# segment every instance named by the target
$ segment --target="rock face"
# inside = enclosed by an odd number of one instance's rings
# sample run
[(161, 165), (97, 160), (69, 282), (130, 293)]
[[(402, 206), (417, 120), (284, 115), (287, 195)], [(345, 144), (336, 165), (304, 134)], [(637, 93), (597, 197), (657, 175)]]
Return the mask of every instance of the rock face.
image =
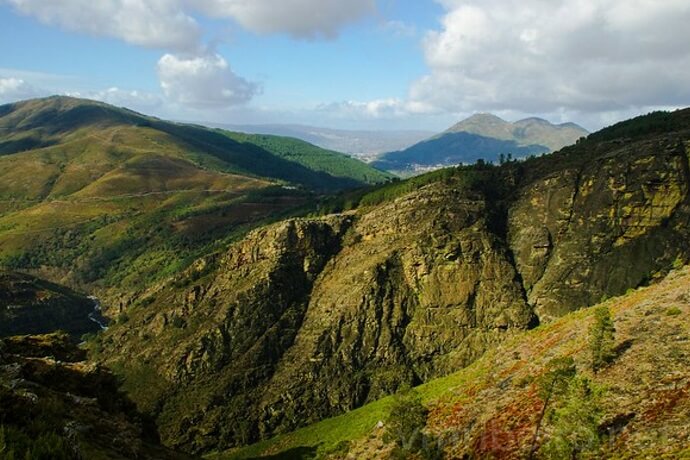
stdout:
[(541, 320), (551, 319), (575, 308), (591, 305), (605, 296), (619, 294), (646, 281), (656, 272), (688, 253), (688, 229), (690, 210), (687, 197), (690, 180), (687, 139), (674, 136), (665, 136), (624, 146), (614, 146), (606, 154), (546, 176), (521, 189), (517, 200), (510, 209), (509, 228), (509, 242), (530, 303)]
[(128, 322), (112, 327), (101, 339), (102, 359), (124, 372), (131, 396), (145, 412), (155, 415), (164, 443), (193, 452), (239, 445), (352, 409), (407, 384), (415, 384), (463, 367), (511, 334), (647, 282), (679, 260), (690, 260), (690, 214), (687, 130), (627, 139), (588, 141), (551, 156), (484, 170), (459, 169), (455, 175), (424, 186), (385, 203), (346, 214), (310, 219), (294, 219), (257, 230), (222, 253), (199, 260), (191, 270), (154, 289), (127, 310)]

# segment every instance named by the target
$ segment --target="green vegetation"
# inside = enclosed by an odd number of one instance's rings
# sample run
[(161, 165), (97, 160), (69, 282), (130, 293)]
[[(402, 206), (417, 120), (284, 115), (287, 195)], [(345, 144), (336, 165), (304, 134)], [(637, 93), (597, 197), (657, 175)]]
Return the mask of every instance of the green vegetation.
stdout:
[(395, 445), (391, 458), (406, 459), (412, 454), (418, 454), (424, 459), (441, 458), (441, 452), (436, 448), (436, 444), (433, 438), (424, 432), (429, 410), (422, 404), (420, 395), (411, 389), (404, 389), (394, 395), (388, 418), (386, 419), (384, 440)]
[(547, 416), (549, 428), (549, 435), (546, 441), (539, 450), (540, 457), (552, 460), (590, 458), (597, 458), (602, 441), (602, 436), (599, 430), (602, 416), (601, 401), (603, 391), (586, 377), (576, 376), (566, 380), (567, 386), (555, 401)]
[(536, 383), (540, 396), (543, 401), (543, 405), (538, 417), (536, 426), (529, 453), (529, 458), (533, 458), (535, 453), (539, 447), (537, 443), (545, 418), (552, 405), (554, 400), (560, 395), (565, 393), (569, 387), (571, 379), (576, 375), (576, 367), (573, 359), (569, 357), (567, 358), (557, 358), (550, 361), (546, 364), (546, 372), (540, 377)]
[(375, 184), (388, 181), (393, 178), (391, 174), (375, 169), (358, 160), (337, 152), (322, 149), (299, 139), (269, 135), (258, 135), (238, 133), (223, 131), (225, 135), (238, 142), (259, 146), (280, 158), (306, 166), (309, 170), (323, 172), (338, 178), (347, 178), (353, 180), (353, 184)]
[(674, 112), (662, 111), (658, 111), (643, 115), (624, 121), (615, 124), (588, 136), (587, 141), (610, 141), (616, 139), (632, 139), (686, 129), (690, 120), (690, 114), (683, 110), (679, 110)]
[(671, 307), (667, 309), (666, 310), (665, 312), (667, 316), (676, 316), (682, 314), (682, 310), (677, 307)]
[(242, 135), (195, 126), (170, 123), (97, 102), (63, 97), (53, 97), (2, 106), (0, 113), (0, 249), (0, 266), (18, 270), (48, 270), (50, 274), (74, 285), (123, 291), (142, 289), (187, 267), (194, 259), (224, 247), (256, 226), (312, 210), (319, 194), (386, 181), (390, 176), (353, 159), (289, 138)]
[(591, 355), (591, 365), (592, 369), (595, 373), (611, 361), (615, 355), (614, 354), (615, 329), (609, 308), (605, 306), (600, 306), (595, 309), (594, 316), (594, 321), (589, 331), (590, 335), (589, 344)]

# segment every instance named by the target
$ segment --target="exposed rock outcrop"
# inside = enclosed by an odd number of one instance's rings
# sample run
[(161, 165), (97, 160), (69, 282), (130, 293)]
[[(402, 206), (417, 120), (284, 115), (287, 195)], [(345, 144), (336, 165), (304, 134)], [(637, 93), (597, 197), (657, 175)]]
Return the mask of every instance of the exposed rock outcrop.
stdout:
[(407, 384), (415, 384), (464, 367), (516, 330), (524, 329), (650, 281), (678, 260), (690, 260), (690, 175), (688, 171), (688, 132), (680, 130), (636, 138), (589, 141), (547, 157), (487, 169), (458, 169), (454, 176), (431, 183), (385, 203), (346, 214), (310, 219), (293, 219), (254, 231), (226, 251), (198, 261), (190, 270), (152, 291), (126, 310), (128, 323), (113, 327), (100, 339), (105, 361), (123, 370), (131, 395), (141, 409), (156, 416), (164, 443), (196, 452), (242, 444), (352, 409)]

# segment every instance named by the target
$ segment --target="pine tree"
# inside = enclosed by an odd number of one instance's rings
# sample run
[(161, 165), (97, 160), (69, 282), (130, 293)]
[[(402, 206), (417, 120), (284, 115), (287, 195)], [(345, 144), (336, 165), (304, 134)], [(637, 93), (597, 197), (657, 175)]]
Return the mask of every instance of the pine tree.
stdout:
[(592, 369), (595, 373), (612, 360), (614, 356), (614, 339), (615, 329), (609, 308), (604, 306), (596, 308), (594, 315), (594, 321), (590, 329), (590, 347), (592, 362)]
[(598, 429), (601, 419), (600, 399), (602, 391), (585, 377), (576, 377), (570, 380), (566, 393), (560, 397), (557, 405), (547, 415), (549, 437), (540, 450), (540, 457), (553, 460), (587, 458), (594, 458), (601, 443), (600, 433)]

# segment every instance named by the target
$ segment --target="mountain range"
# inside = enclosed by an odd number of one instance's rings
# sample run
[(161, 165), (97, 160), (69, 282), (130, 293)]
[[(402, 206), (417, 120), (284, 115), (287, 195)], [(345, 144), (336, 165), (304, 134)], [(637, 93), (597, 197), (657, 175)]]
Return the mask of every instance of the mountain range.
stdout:
[(389, 152), (378, 156), (372, 165), (404, 176), (442, 167), (460, 164), (469, 164), (480, 160), (496, 162), (503, 158), (522, 158), (532, 155), (538, 155), (554, 151), (571, 144), (588, 134), (585, 129), (573, 123), (567, 123), (555, 125), (541, 118), (528, 118), (511, 123), (491, 114), (476, 114), (460, 122), (443, 132), (402, 150)]
[[(690, 109), (649, 114), (608, 127), (554, 153), (518, 160), (455, 166), (400, 180), (358, 161), (294, 139), (237, 133), (167, 122), (96, 102), (67, 98), (50, 98), (0, 106), (0, 260), (4, 335), (66, 329), (74, 335), (90, 320), (79, 350), (63, 334), (1, 339), (0, 347), (0, 453), (11, 450), (21, 455), (34, 449), (89, 458), (386, 458), (629, 458), (659, 455), (678, 459), (688, 454), (690, 374), (686, 364), (690, 350), (688, 268), (690, 257)], [(483, 115), (445, 135), (507, 136), (504, 123)], [(558, 142), (541, 136), (542, 121), (526, 120), (521, 142)], [(96, 295), (109, 324), (106, 331), (88, 318), (96, 305), (86, 294)], [(593, 339), (604, 323), (606, 358), (595, 362)], [(396, 427), (413, 433), (414, 442), (400, 441)]]

